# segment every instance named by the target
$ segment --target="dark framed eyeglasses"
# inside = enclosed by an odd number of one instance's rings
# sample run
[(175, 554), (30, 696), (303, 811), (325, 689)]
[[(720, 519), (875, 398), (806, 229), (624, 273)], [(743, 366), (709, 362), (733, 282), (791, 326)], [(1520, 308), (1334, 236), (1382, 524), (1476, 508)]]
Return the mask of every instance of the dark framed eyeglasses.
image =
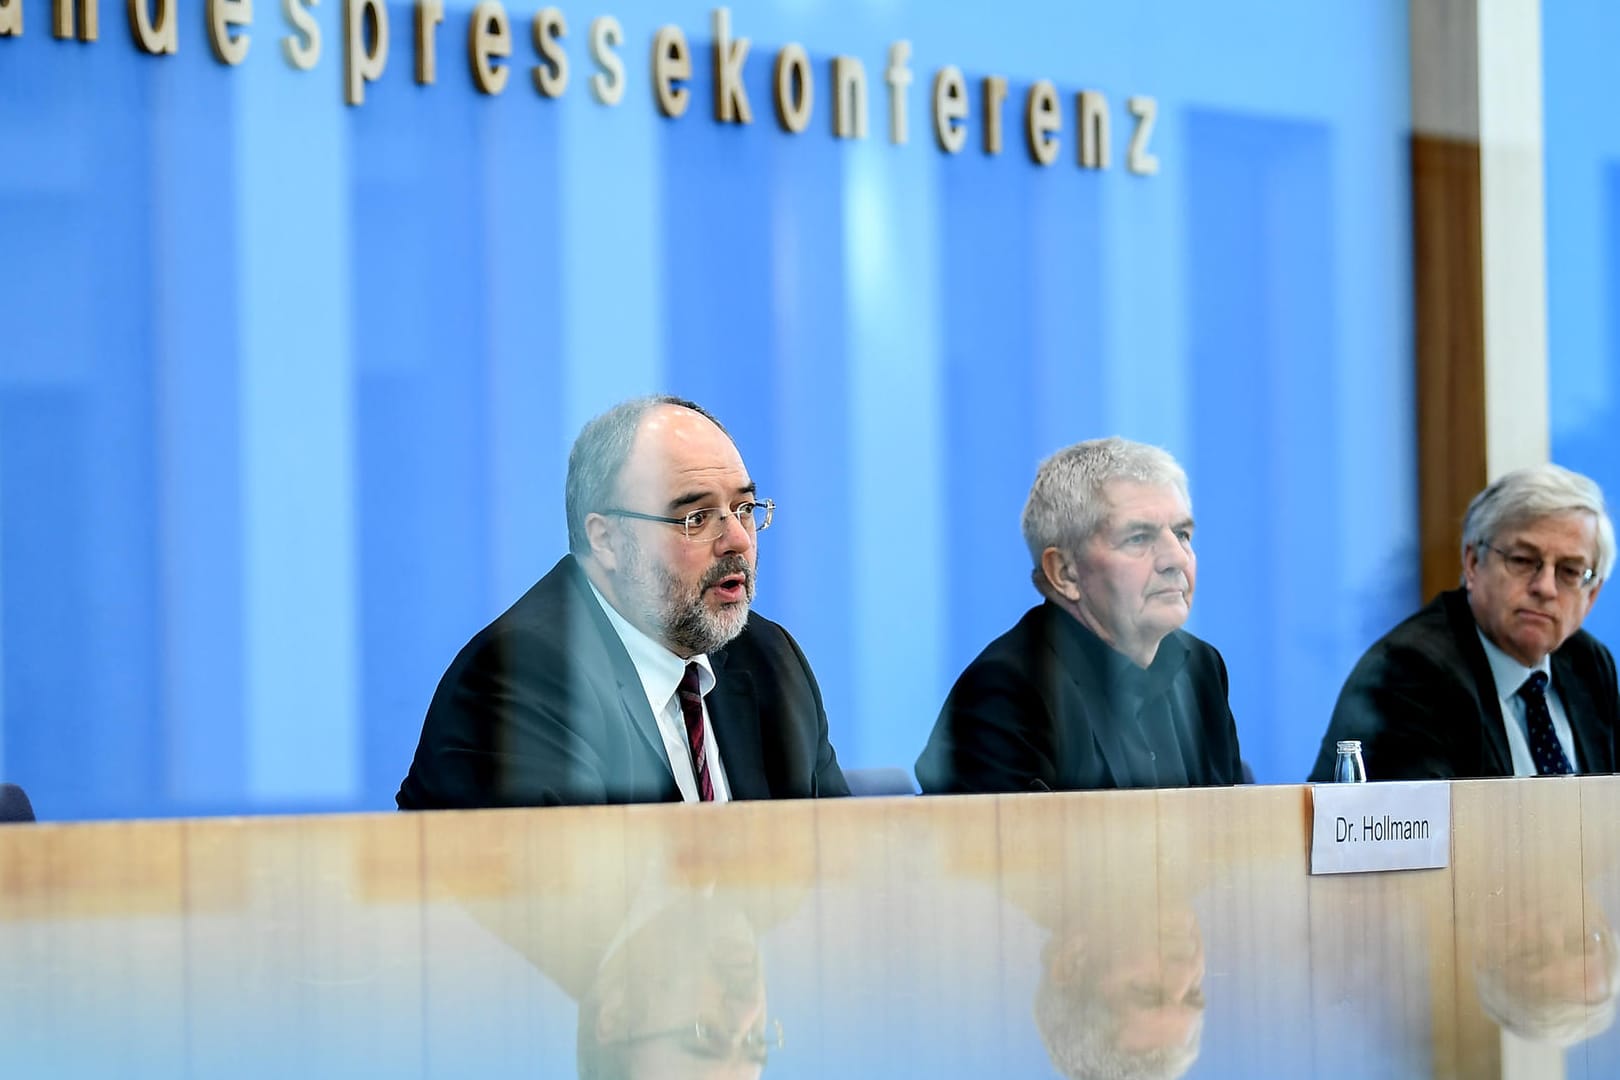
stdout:
[(693, 1057), (717, 1061), (743, 1060), (754, 1064), (765, 1065), (771, 1052), (780, 1050), (786, 1045), (781, 1020), (770, 1020), (762, 1030), (751, 1030), (739, 1036), (697, 1020), (678, 1026), (630, 1035), (615, 1041), (620, 1045), (632, 1045), (650, 1041), (668, 1039), (677, 1040), (683, 1052)]
[(751, 499), (741, 501), (728, 510), (724, 507), (708, 507), (694, 510), (680, 517), (655, 515), (622, 508), (610, 508), (600, 512), (604, 514), (673, 525), (682, 527), (687, 540), (694, 542), (712, 542), (723, 534), (727, 518), (736, 517), (748, 533), (755, 534), (768, 528), (773, 520), (775, 505), (771, 499), (756, 500)]
[[(1538, 554), (1505, 550), (1488, 543), (1482, 543), (1481, 546), (1497, 554), (1501, 559), (1504, 566), (1512, 576), (1527, 581), (1532, 581), (1539, 577), (1548, 562)], [(1596, 583), (1597, 573), (1595, 568), (1578, 563), (1566, 562), (1553, 563), (1555, 579), (1559, 587), (1572, 591), (1586, 591)]]

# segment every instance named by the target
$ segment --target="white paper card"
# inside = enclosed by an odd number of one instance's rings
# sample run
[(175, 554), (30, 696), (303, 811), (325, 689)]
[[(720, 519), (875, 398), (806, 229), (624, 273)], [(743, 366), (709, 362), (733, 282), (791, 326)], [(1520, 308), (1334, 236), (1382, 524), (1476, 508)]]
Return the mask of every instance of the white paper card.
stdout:
[(1327, 874), (1446, 867), (1449, 863), (1450, 835), (1450, 784), (1445, 781), (1326, 784), (1312, 786), (1313, 812), (1311, 874)]

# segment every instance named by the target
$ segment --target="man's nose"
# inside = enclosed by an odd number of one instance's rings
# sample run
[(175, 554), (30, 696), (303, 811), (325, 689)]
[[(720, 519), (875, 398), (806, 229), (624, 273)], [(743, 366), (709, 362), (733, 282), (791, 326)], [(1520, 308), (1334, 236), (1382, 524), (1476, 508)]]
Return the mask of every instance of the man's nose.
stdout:
[(763, 1022), (766, 1014), (766, 991), (762, 977), (757, 976), (744, 983), (730, 987), (724, 998), (723, 1005), (728, 1030), (742, 1036)]
[(1547, 560), (1533, 575), (1530, 582), (1530, 588), (1537, 596), (1551, 597), (1556, 595), (1558, 588), (1555, 564)]
[(740, 515), (728, 512), (723, 520), (721, 535), (715, 540), (721, 554), (743, 553), (749, 550), (755, 542), (755, 533), (744, 525), (743, 519)]
[(1180, 571), (1184, 575), (1190, 563), (1190, 554), (1186, 547), (1174, 533), (1167, 532), (1157, 540), (1155, 547), (1156, 551), (1157, 569), (1161, 572)]

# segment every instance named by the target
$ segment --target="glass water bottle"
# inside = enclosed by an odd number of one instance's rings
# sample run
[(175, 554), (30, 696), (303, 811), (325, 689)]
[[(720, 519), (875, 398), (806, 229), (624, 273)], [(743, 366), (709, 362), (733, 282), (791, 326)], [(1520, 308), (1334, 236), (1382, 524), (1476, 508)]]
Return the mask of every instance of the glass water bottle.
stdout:
[(1362, 755), (1360, 740), (1342, 740), (1337, 742), (1337, 754), (1334, 772), (1334, 782), (1339, 783), (1367, 783), (1366, 770)]

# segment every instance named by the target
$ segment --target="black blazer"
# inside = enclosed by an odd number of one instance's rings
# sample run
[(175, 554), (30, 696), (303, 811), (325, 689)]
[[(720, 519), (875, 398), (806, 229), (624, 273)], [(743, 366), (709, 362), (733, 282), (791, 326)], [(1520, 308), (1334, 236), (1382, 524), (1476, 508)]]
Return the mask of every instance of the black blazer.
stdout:
[[(1494, 679), (1463, 587), (1442, 593), (1375, 643), (1360, 659), (1343, 686), (1310, 777), (1314, 783), (1332, 780), (1338, 740), (1360, 739), (1369, 780), (1502, 777), (1515, 775)], [(1620, 705), (1614, 661), (1607, 647), (1584, 631), (1577, 631), (1551, 657), (1553, 683), (1568, 715), (1582, 774), (1615, 772), (1615, 728)]]
[[(415, 758), (395, 800), (402, 809), (421, 809), (680, 801), (680, 795), (652, 711), (632, 661), (572, 556), (565, 556), (542, 580), (462, 649), (442, 678), (428, 711)], [(740, 636), (710, 657), (717, 681), (706, 703), (732, 796), (740, 800), (849, 794), (827, 732), (827, 721), (818, 687), (802, 651), (782, 627), (753, 613)]]
[[(923, 792), (951, 793), (1237, 784), (1244, 778), (1237, 734), (1228, 702), (1226, 668), (1216, 649), (1180, 630), (1164, 638), (1153, 665), (1145, 672), (1098, 638), (1055, 603), (1047, 602), (1027, 612), (1013, 628), (991, 643), (958, 677), (915, 768)], [(1164, 750), (1182, 759), (1174, 783), (1159, 783), (1155, 770)], [(1143, 722), (1157, 724), (1160, 752), (1143, 742)]]

